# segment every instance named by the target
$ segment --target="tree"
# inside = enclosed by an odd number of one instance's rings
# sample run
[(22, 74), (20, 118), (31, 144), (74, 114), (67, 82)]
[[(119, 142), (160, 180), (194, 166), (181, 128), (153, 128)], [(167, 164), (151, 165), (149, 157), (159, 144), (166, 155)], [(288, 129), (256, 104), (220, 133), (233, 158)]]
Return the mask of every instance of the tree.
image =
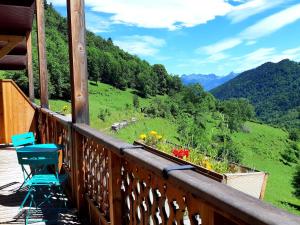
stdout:
[(99, 61), (99, 57), (98, 52), (99, 52), (95, 47), (91, 47), (87, 49), (87, 65), (89, 77), (89, 79), (93, 81), (97, 84), (98, 81), (100, 81), (100, 69), (101, 65)]
[(219, 102), (219, 104), (218, 108), (221, 113), (224, 113), (227, 119), (229, 128), (232, 131), (238, 131), (242, 126), (245, 121), (253, 118), (254, 116), (254, 107), (250, 104), (248, 100), (244, 99), (240, 98), (242, 99), (232, 99)]
[(168, 74), (164, 66), (165, 65), (159, 64), (154, 64), (152, 68), (155, 75), (157, 76), (158, 80), (158, 87), (159, 85), (158, 92), (159, 94), (163, 94), (162, 95), (167, 93), (167, 80), (169, 75)]
[(292, 184), (294, 188), (294, 192), (293, 193), (296, 197), (300, 199), (300, 166), (299, 164), (296, 168), (296, 171), (293, 177)]
[(293, 140), (294, 141), (299, 141), (300, 139), (300, 129), (294, 129), (290, 131), (289, 134), (289, 139)]
[(133, 105), (135, 109), (138, 109), (140, 104), (139, 103), (139, 97), (137, 95), (133, 95)]

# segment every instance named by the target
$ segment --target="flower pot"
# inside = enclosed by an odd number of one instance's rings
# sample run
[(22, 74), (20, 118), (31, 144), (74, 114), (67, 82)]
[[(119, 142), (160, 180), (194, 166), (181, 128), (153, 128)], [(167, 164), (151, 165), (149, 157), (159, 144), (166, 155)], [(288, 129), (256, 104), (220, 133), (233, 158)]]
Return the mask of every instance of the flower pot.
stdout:
[(162, 157), (179, 164), (183, 165), (190, 165), (194, 166), (196, 172), (222, 183), (223, 183), (238, 190), (250, 195), (256, 198), (263, 199), (267, 182), (268, 174), (264, 172), (256, 170), (243, 166), (235, 164), (229, 164), (233, 167), (237, 167), (239, 172), (235, 173), (223, 173), (223, 174), (210, 170), (206, 169), (206, 168), (178, 158), (147, 145), (139, 141), (135, 141), (133, 145), (141, 145), (144, 149)]

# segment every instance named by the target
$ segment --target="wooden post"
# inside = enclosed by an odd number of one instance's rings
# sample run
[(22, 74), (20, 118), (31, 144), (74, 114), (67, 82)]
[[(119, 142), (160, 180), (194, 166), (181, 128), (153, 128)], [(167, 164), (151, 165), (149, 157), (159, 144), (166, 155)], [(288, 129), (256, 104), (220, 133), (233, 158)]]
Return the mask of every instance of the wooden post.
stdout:
[(86, 48), (85, 25), (84, 4), (84, 0), (67, 0), (68, 21), (69, 29), (69, 48), (70, 68), (71, 76), (72, 98), (72, 123), (82, 123), (89, 124), (89, 115), (88, 92), (88, 86), (87, 65)]
[(45, 28), (44, 7), (44, 0), (36, 0), (36, 8), (37, 28), (38, 52), (39, 64), (39, 68), (40, 88), (40, 93), (41, 107), (46, 108), (48, 108), (48, 77), (47, 68), (46, 51), (45, 32)]
[(110, 217), (110, 221), (112, 225), (122, 224), (122, 203), (121, 182), (121, 158), (115, 154), (111, 151), (107, 150), (109, 151), (109, 193)]
[(29, 98), (33, 103), (34, 101), (34, 83), (33, 76), (32, 59), (32, 45), (31, 32), (32, 31), (28, 32), (26, 36), (27, 54), (27, 71), (29, 86)]

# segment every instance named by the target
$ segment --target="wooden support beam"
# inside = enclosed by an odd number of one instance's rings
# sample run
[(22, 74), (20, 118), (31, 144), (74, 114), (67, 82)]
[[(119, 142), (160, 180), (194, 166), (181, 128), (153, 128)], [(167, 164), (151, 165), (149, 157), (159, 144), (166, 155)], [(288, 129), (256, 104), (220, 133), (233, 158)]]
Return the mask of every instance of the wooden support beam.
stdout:
[(84, 0), (67, 0), (68, 19), (69, 31), (69, 47), (70, 69), (71, 76), (72, 98), (72, 123), (82, 123), (89, 124), (89, 114), (88, 91), (88, 83), (87, 64), (86, 47), (86, 43), (84, 5)]
[(27, 55), (27, 71), (29, 86), (29, 97), (32, 102), (34, 102), (34, 82), (33, 75), (32, 58), (32, 45), (31, 32), (32, 31), (28, 32), (26, 37)]
[(25, 40), (25, 38), (24, 36), (6, 35), (0, 35), (0, 41), (7, 42), (0, 50), (0, 59), (4, 57), (6, 55), (19, 43)]
[(39, 68), (40, 88), (40, 95), (41, 107), (46, 108), (48, 108), (48, 75), (47, 68), (46, 51), (45, 32), (45, 28), (44, 7), (44, 0), (36, 0), (36, 8), (37, 28), (38, 53), (39, 63)]
[(0, 35), (0, 41), (9, 42), (17, 42), (17, 43), (21, 42), (25, 40), (25, 36), (13, 35)]

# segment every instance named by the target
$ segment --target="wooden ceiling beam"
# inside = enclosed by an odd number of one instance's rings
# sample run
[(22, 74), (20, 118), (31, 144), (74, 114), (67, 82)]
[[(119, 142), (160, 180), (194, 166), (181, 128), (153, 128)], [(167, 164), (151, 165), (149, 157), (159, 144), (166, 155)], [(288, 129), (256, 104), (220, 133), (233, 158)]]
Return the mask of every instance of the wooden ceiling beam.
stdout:
[(9, 42), (15, 42), (20, 43), (18, 42), (23, 42), (26, 38), (25, 36), (15, 35), (1, 35), (0, 33), (0, 41)]
[(24, 36), (6, 35), (0, 35), (0, 41), (8, 42), (7, 43), (7, 44), (3, 46), (0, 50), (0, 59), (2, 58), (9, 53), (12, 49), (16, 47), (17, 44), (25, 40), (25, 38)]

